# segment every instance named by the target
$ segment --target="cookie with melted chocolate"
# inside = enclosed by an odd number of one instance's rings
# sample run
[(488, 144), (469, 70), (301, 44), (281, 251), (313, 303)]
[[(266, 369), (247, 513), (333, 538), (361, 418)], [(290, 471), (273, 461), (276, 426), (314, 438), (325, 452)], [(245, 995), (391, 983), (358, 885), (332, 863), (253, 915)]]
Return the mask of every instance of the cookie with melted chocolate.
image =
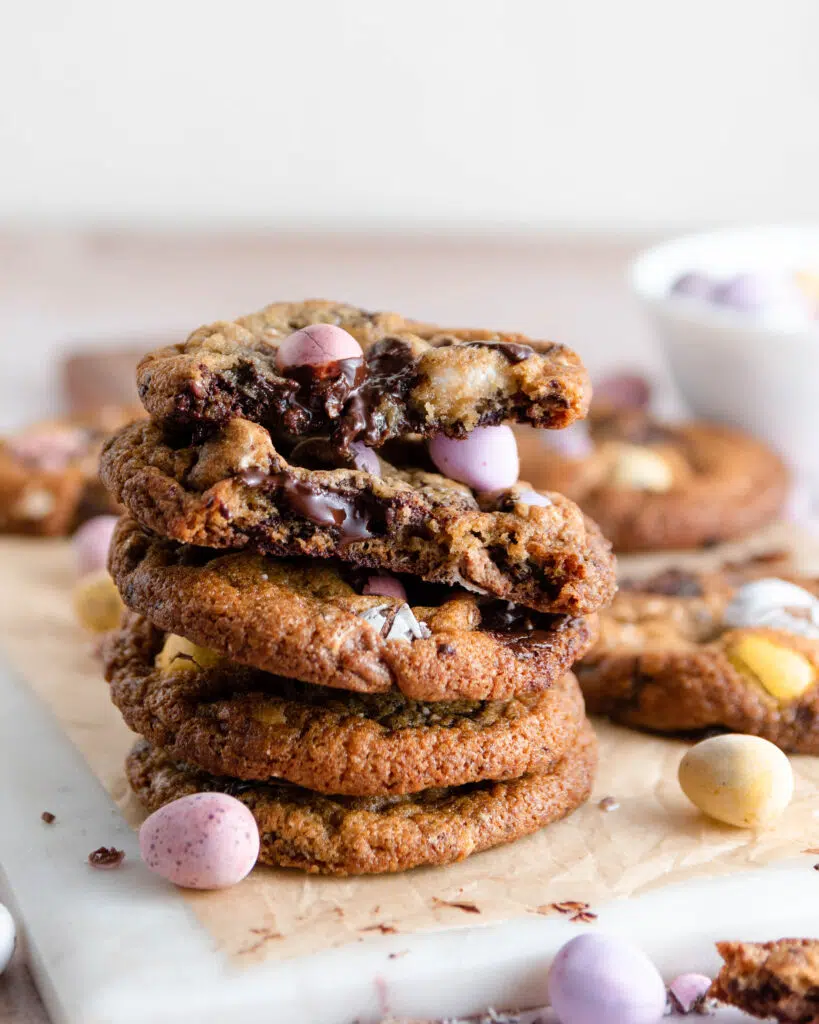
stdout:
[[(586, 414), (590, 391), (586, 370), (574, 352), (557, 343), (532, 341), (521, 335), (479, 330), (446, 330), (410, 321), (392, 313), (372, 313), (340, 303), (314, 300), (273, 304), (253, 315), (200, 328), (181, 344), (164, 347), (144, 357), (138, 368), (139, 395), (152, 418), (167, 425), (212, 429), (234, 418), (248, 419), (293, 435), (332, 434), (336, 443), (345, 447), (358, 440), (373, 447), (409, 433), (463, 437), (475, 427), (514, 420), (540, 427), (561, 427)], [(363, 349), (362, 359), (344, 359), (319, 366), (278, 367), (276, 357), (279, 345), (294, 331), (319, 323), (335, 324), (354, 336)]]
[(220, 552), (182, 546), (150, 534), (127, 517), (120, 522), (111, 544), (110, 569), (126, 604), (162, 630), (182, 636), (237, 663), (315, 685), (364, 693), (399, 694), (414, 701), (467, 700), (505, 700), (517, 695), (541, 691), (556, 683), (595, 640), (597, 619), (544, 614), (449, 587), (426, 584), (416, 578), (403, 577), (408, 601), (363, 593), (366, 576), (337, 561), (274, 559), (246, 552)]
[(246, 804), (256, 818), (261, 838), (260, 863), (340, 876), (397, 872), (421, 866), (453, 863), (491, 847), (516, 840), (568, 815), (589, 797), (597, 761), (597, 743), (588, 722), (582, 728), (572, 748), (551, 771), (533, 772), (509, 781), (484, 781), (459, 787), (427, 789), (415, 794), (359, 797), (325, 795), (285, 783), (250, 782), (215, 776), (178, 762), (163, 750), (140, 741), (126, 760), (126, 775), (139, 801), (151, 812), (181, 796), (204, 791), (227, 792)]
[(478, 496), (462, 484), (423, 470), (401, 470), (381, 460), (381, 476), (355, 469), (310, 469), (290, 464), (275, 447), (267, 430), (251, 421), (235, 418), (204, 444), (177, 443), (152, 422), (124, 428), (107, 445), (101, 460), (102, 481), (144, 527), (178, 542), (219, 549), (232, 548), (279, 556), (335, 557), (358, 566), (412, 575), (433, 582), (459, 586), (549, 613), (576, 615), (590, 613), (609, 601), (615, 588), (613, 561), (607, 541), (571, 501), (553, 493), (547, 506), (533, 506), (518, 498), (518, 490)]
[(548, 438), (534, 431), (519, 430), (518, 439), (522, 475), (540, 489), (557, 490), (573, 500), (598, 523), (617, 551), (697, 548), (742, 537), (774, 520), (784, 508), (790, 480), (782, 460), (765, 444), (736, 429), (709, 423), (661, 423), (645, 409), (616, 409), (592, 406), (588, 420), (588, 443), (586, 449), (561, 451)]
[(500, 701), (448, 701), (431, 704), (412, 700), (399, 693), (357, 694), (299, 682), (208, 656), (201, 665), (185, 652), (162, 658), (167, 636), (144, 619), (129, 612), (120, 629), (107, 640), (104, 657), (112, 697), (130, 728), (177, 759), (217, 775), (264, 780), (278, 777), (318, 792), (358, 796), (414, 793), (434, 787), (463, 785), (488, 779), (503, 780), (553, 768), (570, 749), (583, 722), (583, 700), (574, 677), (568, 674), (543, 691)]

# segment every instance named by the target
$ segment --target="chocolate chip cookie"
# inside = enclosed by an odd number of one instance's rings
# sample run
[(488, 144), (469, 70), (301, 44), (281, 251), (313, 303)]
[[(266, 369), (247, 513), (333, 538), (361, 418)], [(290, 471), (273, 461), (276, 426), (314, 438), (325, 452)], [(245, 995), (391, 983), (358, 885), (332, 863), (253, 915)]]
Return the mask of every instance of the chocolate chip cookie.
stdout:
[(157, 538), (126, 517), (117, 526), (110, 550), (110, 570), (126, 603), (161, 628), (212, 649), (234, 661), (305, 682), (366, 693), (400, 692), (410, 699), (428, 701), (453, 699), (496, 700), (546, 688), (563, 676), (596, 639), (596, 617), (576, 618), (543, 614), (453, 588), (431, 585), (405, 576), (407, 599), (365, 594), (367, 576), (342, 563), (329, 561), (279, 560), (243, 552), (225, 553), (185, 547)]
[(583, 700), (575, 679), (570, 673), (546, 691), (505, 701), (417, 703), (397, 693), (359, 695), (297, 682), (238, 665), (155, 628), (145, 619), (128, 613), (120, 629), (106, 641), (104, 660), (112, 698), (130, 727), (176, 759), (217, 775), (262, 781), (277, 777), (318, 792), (359, 796), (414, 793), (435, 787), (459, 786), (488, 779), (503, 780), (553, 768), (574, 743), (583, 720)]
[(216, 777), (174, 761), (166, 752), (140, 741), (125, 764), (128, 781), (143, 805), (150, 811), (182, 796), (201, 791), (224, 791), (236, 797), (250, 808), (259, 826), (261, 838), (260, 863), (324, 874), (345, 875), (397, 872), (424, 865), (440, 865), (459, 861), (474, 853), (518, 839), (568, 815), (589, 797), (596, 765), (597, 745), (592, 729), (585, 724), (574, 747), (551, 772), (532, 773), (506, 782), (481, 782), (461, 787), (431, 789), (412, 795), (377, 797), (327, 796), (284, 783), (245, 782)]
[(119, 509), (104, 489), (98, 477), (98, 460), (103, 441), (114, 430), (143, 412), (113, 407), (98, 410), (87, 418), (42, 422), (0, 440), (0, 532), (38, 536), (59, 536), (69, 534), (87, 518)]
[(725, 962), (709, 991), (709, 996), (736, 1007), (755, 1017), (775, 1020), (784, 1024), (815, 1024), (819, 1019), (819, 939), (782, 939), (763, 943), (739, 942), (717, 942), (717, 950)]
[[(392, 313), (371, 313), (343, 304), (316, 300), (273, 304), (251, 316), (199, 328), (185, 343), (163, 348), (144, 357), (138, 369), (138, 392), (154, 421), (183, 426), (220, 425), (237, 416), (296, 435), (331, 433), (344, 447), (358, 440), (375, 447), (394, 437), (409, 433), (463, 437), (473, 428), (512, 419), (542, 427), (562, 426), (585, 414), (590, 393), (586, 372), (578, 357), (566, 347), (550, 342), (537, 342), (520, 335), (477, 330), (448, 331), (408, 321)], [(276, 357), (281, 342), (294, 331), (316, 324), (336, 324), (357, 339), (364, 354), (315, 366), (278, 367)]]
[(774, 520), (781, 513), (788, 495), (789, 475), (780, 458), (760, 441), (729, 427), (705, 423), (664, 424), (642, 409), (614, 409), (605, 405), (590, 411), (586, 443), (583, 434), (587, 424), (578, 424), (563, 438), (530, 431), (518, 434), (522, 475), (539, 488), (563, 492), (599, 523), (617, 551), (697, 548), (741, 537)]
[(609, 544), (570, 500), (552, 493), (547, 506), (527, 504), (517, 487), (499, 493), (475, 495), (468, 487), (424, 470), (401, 470), (381, 460), (381, 476), (357, 469), (311, 469), (289, 462), (278, 452), (266, 428), (243, 419), (234, 419), (203, 444), (175, 442), (153, 423), (139, 423), (123, 429), (107, 443), (101, 461), (101, 477), (113, 496), (124, 503), (141, 525), (175, 541), (213, 548), (236, 548), (279, 556), (336, 557), (355, 565), (418, 576), (430, 582), (457, 585), (545, 612), (575, 615), (592, 612), (610, 599), (616, 586)]
[(759, 577), (759, 566), (753, 564), (745, 573), (739, 565), (711, 575), (668, 571), (651, 580), (622, 588), (610, 608), (600, 614), (601, 638), (577, 670), (589, 712), (603, 714), (627, 725), (674, 733), (719, 728), (762, 736), (790, 752), (819, 754), (819, 606), (817, 580), (800, 577)]

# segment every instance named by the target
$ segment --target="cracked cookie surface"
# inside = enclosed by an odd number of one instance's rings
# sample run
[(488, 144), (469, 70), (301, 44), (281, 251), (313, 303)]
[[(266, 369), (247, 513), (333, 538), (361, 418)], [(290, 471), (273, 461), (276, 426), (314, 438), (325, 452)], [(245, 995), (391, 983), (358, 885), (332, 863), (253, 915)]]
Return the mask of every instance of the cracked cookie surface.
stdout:
[(440, 475), (417, 469), (401, 470), (381, 460), (379, 475), (356, 469), (310, 469), (289, 463), (276, 449), (267, 430), (257, 424), (237, 418), (201, 445), (172, 441), (152, 422), (126, 427), (107, 443), (100, 463), (103, 482), (143, 526), (175, 541), (204, 547), (241, 549), (279, 556), (336, 557), (358, 566), (414, 575), (431, 582), (458, 585), (546, 612), (576, 615), (592, 612), (610, 600), (615, 588), (613, 556), (598, 528), (568, 499), (551, 493), (547, 507), (526, 504), (521, 487), (482, 496)]
[[(770, 564), (762, 561), (705, 574), (670, 569), (641, 583), (623, 584), (611, 607), (600, 614), (600, 640), (575, 669), (590, 713), (603, 714), (623, 724), (662, 732), (687, 733), (718, 729), (761, 735), (789, 752), (819, 754), (819, 628), (809, 616), (817, 616), (818, 606), (811, 608), (809, 598), (817, 593), (817, 580), (780, 570), (773, 577)], [(772, 603), (759, 605), (757, 617), (737, 617), (736, 604), (749, 586), (762, 584), (774, 594)], [(796, 584), (802, 591), (801, 607), (788, 607), (788, 594), (777, 604), (780, 585)]]
[(570, 750), (583, 721), (583, 700), (574, 677), (568, 674), (547, 690), (506, 701), (459, 701), (430, 704), (409, 700), (400, 694), (354, 694), (298, 682), (242, 666), (186, 646), (166, 648), (167, 635), (139, 616), (127, 613), (120, 629), (106, 641), (104, 660), (112, 698), (130, 727), (175, 759), (220, 776), (264, 780), (279, 778), (318, 792), (359, 796), (415, 793), (429, 788), (459, 786), (488, 779), (502, 780), (552, 768)]
[[(139, 365), (137, 377), (140, 396), (152, 419), (177, 426), (216, 426), (238, 417), (283, 429), (292, 435), (330, 433), (345, 446), (357, 440), (375, 446), (408, 433), (462, 437), (473, 428), (512, 419), (541, 427), (559, 427), (585, 415), (591, 391), (582, 362), (572, 351), (556, 343), (534, 341), (517, 334), (477, 330), (447, 330), (414, 322), (392, 313), (371, 313), (348, 305), (320, 300), (273, 304), (255, 314), (199, 328), (185, 342), (148, 354)], [(363, 350), (363, 358), (337, 360), (322, 367), (279, 368), (275, 360), (280, 343), (292, 332), (321, 322), (339, 326), (355, 337)]]
[(587, 423), (591, 445), (587, 453), (561, 453), (534, 431), (520, 431), (518, 439), (523, 475), (539, 488), (557, 490), (573, 500), (598, 523), (617, 551), (697, 548), (741, 537), (776, 519), (785, 505), (790, 477), (781, 459), (765, 444), (738, 430), (715, 424), (700, 423), (664, 424), (640, 409), (596, 409), (593, 405)]
[(417, 794), (388, 797), (330, 797), (285, 784), (244, 782), (216, 777), (173, 761), (165, 752), (142, 741), (134, 749), (126, 761), (126, 776), (139, 801), (150, 811), (190, 793), (212, 790), (230, 793), (248, 806), (258, 823), (261, 838), (260, 863), (299, 869), (311, 873), (346, 875), (398, 872), (420, 866), (449, 864), (491, 847), (516, 840), (568, 815), (590, 796), (598, 750), (592, 727), (585, 723), (574, 747), (551, 772), (533, 773), (505, 782), (482, 782), (462, 787), (425, 790)]
[(596, 639), (597, 619), (546, 615), (451, 588), (435, 586), (405, 577), (409, 604), (398, 599), (362, 594), (364, 575), (337, 561), (280, 560), (243, 552), (224, 553), (183, 547), (152, 535), (126, 517), (117, 526), (110, 551), (110, 570), (127, 605), (162, 629), (212, 649), (233, 661), (304, 682), (365, 693), (401, 692), (410, 699), (429, 701), (452, 699), (496, 700), (546, 688), (564, 675)]

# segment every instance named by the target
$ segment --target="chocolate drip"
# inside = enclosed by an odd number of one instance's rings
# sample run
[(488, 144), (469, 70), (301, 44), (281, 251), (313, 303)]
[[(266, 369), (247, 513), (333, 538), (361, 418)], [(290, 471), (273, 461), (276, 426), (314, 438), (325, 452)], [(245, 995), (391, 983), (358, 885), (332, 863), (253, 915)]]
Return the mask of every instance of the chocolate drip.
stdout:
[(533, 657), (538, 650), (550, 647), (554, 641), (555, 633), (569, 619), (565, 616), (557, 615), (546, 615), (510, 602), (495, 601), (481, 607), (481, 629), (495, 634), (497, 638), (519, 658)]
[(410, 344), (399, 338), (383, 338), (370, 349), (367, 358), (368, 377), (350, 396), (334, 435), (335, 442), (345, 449), (355, 441), (360, 440), (370, 446), (376, 446), (383, 442), (393, 426), (390, 421), (405, 405), (407, 395), (416, 381), (415, 359)]
[(372, 517), (361, 496), (347, 497), (296, 479), (286, 473), (271, 475), (270, 480), (278, 489), (278, 494), (294, 512), (319, 526), (337, 528), (343, 544), (372, 537), (371, 525)]

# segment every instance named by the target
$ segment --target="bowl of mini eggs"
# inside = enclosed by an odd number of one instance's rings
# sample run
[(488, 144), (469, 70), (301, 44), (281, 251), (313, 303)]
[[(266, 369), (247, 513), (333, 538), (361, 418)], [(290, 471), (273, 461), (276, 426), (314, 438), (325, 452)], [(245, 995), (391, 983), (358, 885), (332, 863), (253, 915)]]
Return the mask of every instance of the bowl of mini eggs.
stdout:
[(654, 319), (678, 386), (693, 412), (703, 418), (738, 425), (772, 444), (797, 468), (815, 496), (819, 494), (819, 224), (812, 226), (747, 227), (680, 237), (640, 253), (630, 268), (631, 287)]

